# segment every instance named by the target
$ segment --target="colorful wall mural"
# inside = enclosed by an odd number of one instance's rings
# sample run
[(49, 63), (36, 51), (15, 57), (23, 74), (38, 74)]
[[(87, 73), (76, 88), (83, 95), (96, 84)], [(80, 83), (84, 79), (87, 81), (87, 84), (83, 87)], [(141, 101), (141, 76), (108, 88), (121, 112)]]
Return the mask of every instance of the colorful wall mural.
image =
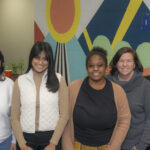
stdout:
[(108, 65), (110, 65), (112, 59), (117, 50), (122, 47), (127, 46), (131, 47), (136, 50), (141, 61), (144, 67), (143, 75), (150, 75), (150, 0), (93, 0), (95, 1), (87, 0), (35, 0), (35, 41), (42, 40), (49, 42), (53, 49), (55, 55), (56, 71), (61, 73), (66, 79), (67, 83), (72, 81), (86, 76), (85, 62), (86, 56), (91, 49), (95, 46), (100, 46), (107, 50), (108, 56)]

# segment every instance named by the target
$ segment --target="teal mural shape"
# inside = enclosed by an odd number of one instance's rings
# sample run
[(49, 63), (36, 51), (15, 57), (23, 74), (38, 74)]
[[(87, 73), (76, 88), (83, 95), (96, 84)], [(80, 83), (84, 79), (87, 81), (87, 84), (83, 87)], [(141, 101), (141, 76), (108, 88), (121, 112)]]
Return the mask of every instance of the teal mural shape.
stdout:
[[(70, 77), (70, 82), (72, 82), (73, 81), (84, 77), (87, 76), (85, 63), (86, 59), (86, 56), (78, 41), (78, 39), (74, 36), (70, 41), (66, 43), (66, 49), (68, 62)], [(44, 41), (49, 42), (51, 45), (53, 50), (54, 58), (55, 58), (57, 42), (54, 40), (50, 34), (49, 34), (45, 37)]]

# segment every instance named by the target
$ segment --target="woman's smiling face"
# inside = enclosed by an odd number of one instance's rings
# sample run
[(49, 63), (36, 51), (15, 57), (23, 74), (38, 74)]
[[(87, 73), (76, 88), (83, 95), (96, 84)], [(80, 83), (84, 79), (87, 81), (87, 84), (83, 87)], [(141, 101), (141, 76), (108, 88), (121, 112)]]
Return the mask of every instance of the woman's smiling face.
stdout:
[(103, 79), (104, 79), (106, 70), (106, 65), (104, 60), (101, 56), (94, 54), (96, 55), (91, 56), (88, 61), (87, 64), (87, 72), (90, 80), (95, 81), (99, 81)]
[(48, 61), (46, 57), (45, 51), (42, 51), (41, 53), (32, 59), (32, 64), (33, 70), (36, 72), (40, 72), (38, 73), (45, 71), (48, 67)]
[(132, 76), (134, 72), (135, 65), (133, 55), (130, 53), (124, 53), (120, 58), (118, 62), (117, 63), (117, 68), (120, 76), (127, 78), (125, 79), (129, 78), (129, 80)]

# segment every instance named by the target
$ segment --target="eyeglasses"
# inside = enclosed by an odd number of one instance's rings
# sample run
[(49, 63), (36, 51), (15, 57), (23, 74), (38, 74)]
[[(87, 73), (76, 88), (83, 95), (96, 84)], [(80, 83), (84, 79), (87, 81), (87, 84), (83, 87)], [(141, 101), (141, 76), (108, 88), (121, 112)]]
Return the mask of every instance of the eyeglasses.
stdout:
[(120, 60), (117, 62), (122, 63), (126, 63), (124, 62), (129, 63), (133, 63), (135, 61), (133, 60), (128, 59), (126, 60)]

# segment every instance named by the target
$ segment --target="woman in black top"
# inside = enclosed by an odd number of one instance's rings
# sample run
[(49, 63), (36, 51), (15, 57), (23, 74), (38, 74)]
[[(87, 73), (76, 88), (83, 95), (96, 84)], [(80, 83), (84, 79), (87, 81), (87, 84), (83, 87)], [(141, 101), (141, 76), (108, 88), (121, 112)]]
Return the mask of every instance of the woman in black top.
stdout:
[(86, 78), (74, 81), (69, 86), (69, 95), (71, 114), (70, 120), (65, 130), (63, 137), (63, 150), (120, 150), (120, 146), (124, 139), (128, 129), (130, 120), (130, 113), (125, 93), (121, 87), (112, 82), (105, 78), (106, 69), (107, 65), (106, 51), (101, 48), (95, 47), (88, 55), (86, 61), (86, 67), (88, 76)]

